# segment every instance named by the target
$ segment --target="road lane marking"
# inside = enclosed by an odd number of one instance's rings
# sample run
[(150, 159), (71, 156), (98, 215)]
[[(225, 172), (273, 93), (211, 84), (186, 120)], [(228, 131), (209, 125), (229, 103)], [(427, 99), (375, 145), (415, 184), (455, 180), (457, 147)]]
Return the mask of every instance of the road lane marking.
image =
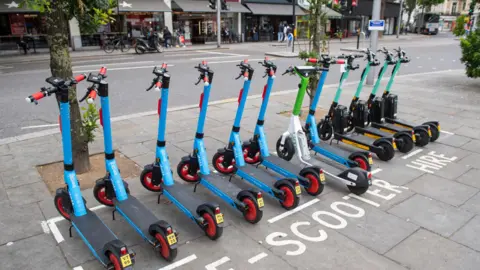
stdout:
[(402, 159), (407, 159), (423, 151), (423, 149), (418, 149), (416, 150), (411, 152), (407, 155), (403, 156)]
[(354, 198), (366, 203), (367, 203), (373, 206), (378, 207), (381, 205), (375, 202), (362, 197), (352, 193), (350, 193), (350, 194), (343, 197), (341, 197), (345, 200), (349, 200), (350, 198)]
[(318, 198), (315, 198), (291, 210), (287, 211), (268, 220), (269, 223), (273, 223), (278, 221), (293, 214), (306, 208), (320, 201)]
[(249, 55), (236, 55), (232, 56), (219, 56), (207, 57), (191, 58), (189, 59), (192, 60), (197, 60), (214, 59), (220, 59), (231, 58), (248, 57)]
[(134, 62), (120, 62), (116, 63), (100, 64), (85, 65), (79, 66), (72, 66), (72, 69), (81, 68), (96, 66), (102, 66), (102, 65), (107, 67), (108, 69), (108, 66), (119, 65), (123, 65), (140, 64), (153, 63), (156, 61), (138, 61)]
[[(226, 256), (225, 256), (220, 259), (205, 266), (206, 269), (209, 270), (217, 270), (217, 267), (231, 260), (230, 259), (230, 258)], [(229, 270), (233, 270), (231, 267)]]
[(241, 54), (230, 53), (226, 53), (213, 51), (209, 51), (197, 50), (196, 52), (206, 53), (213, 54), (224, 55), (239, 56), (245, 56)]
[[(235, 63), (239, 61), (240, 60), (229, 60), (227, 61), (220, 61), (208, 62), (208, 64), (214, 64), (231, 63)], [(261, 61), (265, 59), (263, 58), (259, 59), (247, 59), (250, 61)], [(233, 98), (234, 99), (231, 99), (235, 101), (239, 99), (237, 98)], [(268, 58), (271, 60), (275, 60), (275, 58)], [(273, 92), (272, 95), (274, 94)], [(257, 95), (260, 96), (262, 95)], [(290, 91), (289, 89), (288, 91)], [(254, 96), (253, 94), (252, 96)]]
[(31, 126), (21, 127), (21, 129), (33, 129), (37, 128), (52, 127), (58, 126), (58, 124), (47, 124), (43, 125), (37, 125)]
[(197, 259), (197, 256), (194, 254), (191, 255), (175, 262), (164, 267), (159, 269), (160, 270), (171, 270), (183, 265), (187, 264)]
[(110, 58), (112, 59), (104, 58), (98, 59), (86, 60), (76, 61), (72, 61), (72, 65), (74, 65), (78, 63), (86, 63), (95, 62), (106, 61), (110, 61), (125, 60), (134, 59), (134, 57), (122, 57), (118, 58)]
[(382, 169), (378, 168), (372, 171), (371, 172), (372, 176), (373, 175), (382, 171)]
[(251, 264), (253, 264), (268, 256), (269, 255), (264, 252), (261, 253), (247, 260)]
[(73, 270), (83, 270), (83, 267), (81, 266), (76, 266), (78, 267), (74, 267)]
[(450, 134), (451, 135), (455, 135), (455, 133), (443, 130), (440, 131), (443, 133)]
[[(146, 66), (142, 66), (130, 67), (112, 68), (108, 68), (108, 65), (107, 68), (108, 72), (118, 70), (127, 70), (140, 69), (144, 69), (149, 68), (149, 69), (154, 67), (157, 65), (150, 65)], [(77, 71), (79, 70), (74, 70), (75, 73), (90, 72), (94, 71), (98, 71), (98, 69), (94, 69), (90, 70), (83, 70)], [(172, 67), (176, 65), (170, 64), (168, 64), (168, 67)], [(98, 66), (100, 66), (99, 64)]]

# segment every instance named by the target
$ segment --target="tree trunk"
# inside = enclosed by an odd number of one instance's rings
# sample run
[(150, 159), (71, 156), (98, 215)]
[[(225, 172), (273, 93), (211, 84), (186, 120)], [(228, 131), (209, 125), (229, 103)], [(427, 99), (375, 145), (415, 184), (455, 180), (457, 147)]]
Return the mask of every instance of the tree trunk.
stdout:
[[(313, 40), (313, 51), (317, 53), (319, 58), (322, 52), (322, 48), (321, 44), (325, 34), (322, 22), (322, 0), (317, 0), (316, 5), (314, 18), (312, 18), (314, 21), (315, 38)], [(316, 87), (318, 83), (318, 76), (310, 76), (308, 88), (309, 97), (310, 97), (309, 101), (309, 105), (311, 105), (314, 96), (316, 91)]]
[[(49, 47), (50, 47), (50, 65), (52, 76), (68, 79), (72, 77), (72, 69), (68, 43), (68, 21), (66, 13), (60, 7), (52, 6), (51, 11), (46, 13), (47, 31)], [(83, 128), (79, 106), (76, 95), (76, 88), (72, 87), (69, 92), (71, 124), (72, 144), (73, 159), (75, 166), (76, 173), (83, 173), (90, 170), (89, 153), (87, 138)]]
[(412, 11), (408, 11), (408, 15), (407, 22), (406, 26), (410, 25), (410, 21), (413, 10)]

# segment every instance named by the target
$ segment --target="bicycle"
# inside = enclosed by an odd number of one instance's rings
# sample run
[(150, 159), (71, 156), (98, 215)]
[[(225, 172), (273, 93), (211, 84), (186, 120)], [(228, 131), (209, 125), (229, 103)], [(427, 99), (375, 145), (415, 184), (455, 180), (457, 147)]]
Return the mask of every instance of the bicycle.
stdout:
[(115, 50), (121, 49), (120, 50), (123, 52), (128, 52), (130, 49), (131, 45), (127, 42), (125, 42), (123, 37), (120, 37), (115, 39), (107, 41), (107, 42), (104, 46), (104, 51), (107, 53), (111, 53)]

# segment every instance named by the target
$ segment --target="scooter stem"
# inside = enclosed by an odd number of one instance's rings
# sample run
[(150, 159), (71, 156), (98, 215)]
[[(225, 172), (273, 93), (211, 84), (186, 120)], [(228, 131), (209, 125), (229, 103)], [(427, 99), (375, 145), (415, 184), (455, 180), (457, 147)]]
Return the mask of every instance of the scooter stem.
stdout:
[(374, 96), (375, 96), (377, 91), (378, 91), (379, 87), (380, 87), (381, 81), (388, 67), (388, 61), (385, 60), (384, 64), (372, 90), (371, 95)]
[(395, 77), (397, 73), (400, 68), (401, 64), (401, 59), (398, 59), (396, 64), (395, 65), (391, 76), (386, 87), (385, 93), (389, 93), (392, 85), (393, 85), (394, 77)]

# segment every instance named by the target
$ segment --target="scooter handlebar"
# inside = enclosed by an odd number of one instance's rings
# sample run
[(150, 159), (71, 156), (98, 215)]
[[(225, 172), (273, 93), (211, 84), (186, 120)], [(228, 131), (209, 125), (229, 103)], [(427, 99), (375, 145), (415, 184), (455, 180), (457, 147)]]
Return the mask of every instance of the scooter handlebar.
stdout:
[(45, 97), (50, 95), (55, 92), (56, 88), (52, 87), (48, 88), (42, 88), (42, 90), (31, 95), (24, 99), (29, 103), (33, 103), (38, 104), (38, 102), (37, 101)]
[(29, 103), (33, 103), (38, 104), (38, 100), (57, 92), (60, 88), (69, 87), (82, 81), (86, 79), (86, 74), (80, 74), (67, 81), (65, 81), (59, 78), (55, 77), (50, 77), (46, 79), (46, 82), (54, 86), (48, 88), (42, 87), (41, 91), (35, 93), (25, 98), (25, 100)]

